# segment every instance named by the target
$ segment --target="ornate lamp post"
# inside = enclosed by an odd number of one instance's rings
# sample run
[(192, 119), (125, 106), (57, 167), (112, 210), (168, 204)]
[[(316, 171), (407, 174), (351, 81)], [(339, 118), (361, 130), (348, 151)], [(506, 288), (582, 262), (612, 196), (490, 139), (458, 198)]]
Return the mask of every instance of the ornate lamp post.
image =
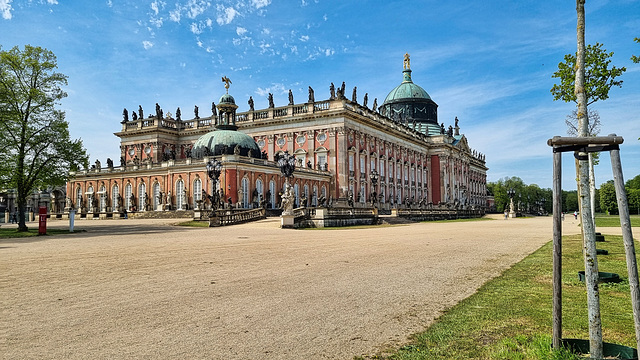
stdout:
[(510, 200), (510, 208), (509, 217), (514, 218), (516, 217), (516, 213), (515, 212), (513, 198), (515, 195), (515, 191), (513, 188), (509, 188), (511, 189), (507, 190), (507, 195), (509, 196)]
[(220, 202), (220, 195), (218, 191), (218, 180), (221, 173), (222, 167), (222, 163), (216, 159), (212, 159), (206, 164), (207, 174), (213, 183), (213, 188), (212, 195), (207, 195), (211, 203), (212, 208), (213, 211), (212, 216), (218, 207)]
[(369, 175), (372, 185), (372, 193), (370, 197), (371, 204), (372, 206), (376, 206), (377, 202), (377, 184), (379, 177), (379, 175), (376, 170), (372, 170)]
[(293, 211), (294, 197), (291, 185), (289, 183), (289, 178), (293, 177), (293, 173), (295, 169), (296, 163), (296, 158), (288, 153), (288, 151), (285, 151), (284, 154), (279, 156), (277, 162), (282, 174), (285, 178), (285, 188), (283, 193), (281, 197), (283, 210), (282, 215), (292, 215)]

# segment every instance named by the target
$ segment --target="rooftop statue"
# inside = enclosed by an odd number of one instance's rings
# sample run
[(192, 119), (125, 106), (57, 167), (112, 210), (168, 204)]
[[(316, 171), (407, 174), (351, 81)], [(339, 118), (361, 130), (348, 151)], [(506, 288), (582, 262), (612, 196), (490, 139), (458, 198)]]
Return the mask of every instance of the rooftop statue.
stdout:
[(374, 98), (374, 101), (372, 107), (374, 111), (378, 111), (377, 100), (377, 98)]
[(289, 89), (288, 96), (289, 101), (289, 105), (294, 105), (294, 100), (293, 96), (292, 91), (293, 90)]
[(212, 102), (212, 109), (211, 107), (212, 113), (212, 118), (217, 116), (217, 112), (216, 107), (214, 102)]
[(308, 89), (309, 95), (309, 97), (308, 102), (311, 103), (315, 102), (314, 90), (313, 90), (311, 86), (310, 85)]
[(352, 102), (357, 103), (357, 86), (353, 88), (352, 97)]
[(131, 115), (132, 115), (132, 120), (134, 120), (134, 121), (138, 119), (138, 118), (137, 114), (134, 110)]
[(331, 82), (330, 87), (330, 100), (334, 100), (336, 96), (335, 91), (335, 87), (333, 82)]
[(139, 119), (143, 119), (144, 117), (143, 110), (140, 104), (139, 106), (138, 113), (138, 117)]
[(368, 99), (368, 93), (365, 93), (363, 100), (363, 106), (366, 107), (367, 107)]
[(254, 101), (251, 95), (248, 101), (248, 106), (249, 104), (250, 111), (254, 111)]
[(181, 111), (179, 106), (176, 111), (176, 119), (177, 121), (181, 121)]
[(200, 118), (199, 115), (199, 109), (197, 105), (195, 105), (194, 108), (194, 117), (195, 119), (199, 119)]
[(269, 108), (273, 108), (275, 107), (273, 98), (273, 94), (271, 93), (269, 93), (268, 96)]
[(123, 114), (123, 122), (121, 123), (125, 123), (128, 122), (129, 118), (128, 117), (128, 111), (125, 107), (122, 114)]
[(228, 95), (229, 84), (230, 85), (232, 83), (230, 79), (228, 77), (224, 76), (222, 78), (222, 82), (226, 83), (225, 84), (225, 88), (227, 92)]
[(405, 53), (404, 57), (403, 66), (405, 70), (408, 69), (410, 69), (410, 55), (407, 53)]

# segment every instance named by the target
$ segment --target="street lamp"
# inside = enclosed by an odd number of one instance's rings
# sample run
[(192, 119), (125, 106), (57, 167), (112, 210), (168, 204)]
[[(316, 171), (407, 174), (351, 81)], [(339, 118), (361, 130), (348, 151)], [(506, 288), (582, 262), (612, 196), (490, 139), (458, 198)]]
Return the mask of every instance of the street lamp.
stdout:
[(222, 167), (222, 163), (216, 159), (211, 159), (213, 160), (208, 161), (206, 165), (207, 173), (208, 177), (209, 177), (213, 184), (213, 188), (212, 195), (207, 195), (211, 203), (213, 211), (215, 211), (219, 205), (220, 201), (220, 195), (218, 192), (218, 179), (221, 173)]
[(373, 191), (370, 198), (372, 206), (376, 206), (375, 205), (377, 201), (377, 184), (379, 177), (379, 175), (376, 170), (372, 170), (369, 175), (372, 184), (373, 190)]
[(513, 198), (515, 195), (515, 191), (513, 188), (509, 188), (511, 189), (507, 190), (507, 195), (509, 196), (510, 200), (510, 208), (509, 217), (513, 218), (516, 217), (515, 212)]

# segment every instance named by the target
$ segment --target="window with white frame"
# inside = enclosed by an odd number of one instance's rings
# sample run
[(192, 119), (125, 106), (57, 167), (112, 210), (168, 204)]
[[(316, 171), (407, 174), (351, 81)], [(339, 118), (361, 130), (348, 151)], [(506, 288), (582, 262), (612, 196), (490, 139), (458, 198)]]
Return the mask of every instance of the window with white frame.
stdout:
[(269, 200), (271, 204), (271, 208), (274, 209), (276, 206), (276, 198), (275, 183), (272, 179), (269, 183), (270, 196), (271, 196)]
[(146, 185), (143, 181), (139, 184), (138, 195), (138, 210), (141, 211), (145, 211), (146, 209), (145, 205), (146, 203), (146, 195), (147, 197), (146, 190)]
[(111, 201), (112, 207), (112, 211), (116, 212), (117, 211), (118, 211), (119, 190), (119, 186), (116, 184), (114, 184), (112, 188), (111, 197), (112, 197)]
[(94, 195), (94, 190), (93, 186), (89, 186), (87, 190), (87, 206), (89, 209), (93, 209), (93, 200), (95, 193)]
[(82, 205), (82, 191), (80, 187), (77, 187), (76, 192), (76, 209), (81, 209)]
[(193, 187), (193, 204), (194, 208), (197, 205), (198, 201), (202, 200), (202, 181), (199, 177), (194, 180)]
[(249, 182), (248, 178), (244, 177), (241, 182), (242, 203), (242, 207), (244, 208), (248, 208), (249, 206)]
[(127, 184), (125, 187), (125, 204), (124, 204), (127, 210), (131, 210), (131, 208), (133, 204), (131, 203), (132, 187), (131, 183), (127, 183)]
[(106, 187), (103, 185), (102, 184), (99, 191), (100, 195), (100, 199), (99, 204), (100, 208), (99, 211), (106, 211), (106, 202), (107, 198)]
[(153, 186), (153, 210), (158, 210), (158, 208), (161, 202), (160, 195), (160, 184), (157, 182), (155, 182)]
[(184, 193), (185, 191), (184, 181), (180, 178), (176, 183), (175, 187), (176, 207), (177, 210), (184, 210), (183, 206), (185, 205)]
[(264, 187), (263, 182), (261, 179), (257, 179), (256, 182), (256, 189), (258, 193), (258, 197), (256, 200), (259, 207), (259, 205), (262, 200), (264, 196)]

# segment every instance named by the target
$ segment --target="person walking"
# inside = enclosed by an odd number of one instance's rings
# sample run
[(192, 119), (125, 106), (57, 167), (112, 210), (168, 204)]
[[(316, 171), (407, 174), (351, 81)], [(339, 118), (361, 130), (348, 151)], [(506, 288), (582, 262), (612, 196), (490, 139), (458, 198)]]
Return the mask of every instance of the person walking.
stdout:
[(578, 212), (576, 211), (578, 210), (574, 211), (574, 219), (577, 220)]
[(505, 208), (504, 215), (504, 219), (507, 220), (508, 218), (508, 212)]

